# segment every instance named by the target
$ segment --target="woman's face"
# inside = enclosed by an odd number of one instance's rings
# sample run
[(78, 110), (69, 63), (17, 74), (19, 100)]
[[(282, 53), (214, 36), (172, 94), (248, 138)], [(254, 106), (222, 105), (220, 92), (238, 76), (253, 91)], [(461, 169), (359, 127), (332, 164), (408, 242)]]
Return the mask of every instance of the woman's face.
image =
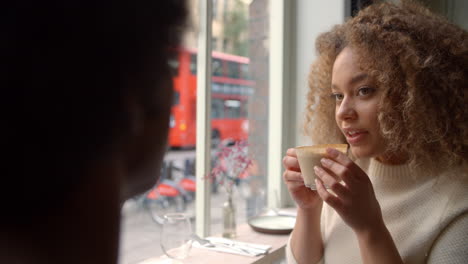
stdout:
[(386, 148), (386, 143), (380, 132), (379, 122), (377, 117), (380, 99), (384, 92), (375, 85), (367, 74), (361, 70), (359, 63), (359, 57), (354, 53), (352, 49), (347, 47), (338, 55), (333, 66), (331, 87), (333, 96), (336, 102), (335, 117), (337, 124), (347, 141), (354, 156), (361, 158), (379, 157), (383, 154)]

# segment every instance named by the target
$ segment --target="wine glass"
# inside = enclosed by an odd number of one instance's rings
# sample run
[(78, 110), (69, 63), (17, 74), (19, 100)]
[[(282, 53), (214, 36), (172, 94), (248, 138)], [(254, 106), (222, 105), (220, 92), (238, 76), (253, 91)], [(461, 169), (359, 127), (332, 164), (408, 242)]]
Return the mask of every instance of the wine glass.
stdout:
[(189, 218), (186, 214), (180, 213), (169, 213), (164, 215), (164, 219), (162, 227), (161, 236), (161, 247), (164, 253), (169, 257), (173, 259), (183, 259), (187, 257), (191, 248), (191, 242), (192, 244), (191, 235), (191, 224)]

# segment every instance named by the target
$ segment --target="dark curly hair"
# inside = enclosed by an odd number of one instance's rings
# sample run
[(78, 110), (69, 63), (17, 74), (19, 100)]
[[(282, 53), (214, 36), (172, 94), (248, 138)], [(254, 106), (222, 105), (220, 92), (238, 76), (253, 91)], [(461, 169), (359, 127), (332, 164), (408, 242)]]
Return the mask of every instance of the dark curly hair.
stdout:
[(309, 78), (309, 87), (305, 131), (315, 143), (346, 142), (333, 119), (335, 101), (330, 97), (331, 75), (333, 64), (338, 54), (346, 47), (350, 47), (358, 53), (362, 67), (385, 91), (381, 101), (378, 117), (382, 135), (387, 139), (390, 153), (408, 153), (409, 165), (414, 169), (421, 169), (434, 172), (448, 169), (454, 166), (466, 165), (468, 158), (468, 97), (466, 92), (468, 83), (468, 33), (443, 17), (432, 13), (426, 8), (414, 2), (403, 1), (400, 5), (389, 3), (376, 3), (359, 12), (357, 16), (325, 33), (321, 34), (316, 41), (318, 58), (312, 66)]
[(173, 47), (178, 45), (185, 27), (187, 13), (185, 0), (156, 1), (152, 0), (130, 1), (92, 1), (88, 0), (68, 1), (38, 1), (27, 0), (10, 2), (0, 12), (2, 39), (0, 46), (2, 65), (0, 72), (2, 91), (2, 114), (3, 127), (0, 140), (3, 154), (2, 189), (0, 197), (12, 211), (5, 210), (10, 217), (22, 214), (34, 215), (33, 211), (46, 214), (43, 209), (56, 207), (76, 190), (76, 186), (85, 181), (86, 170), (122, 148), (131, 138), (133, 117), (129, 109), (131, 104), (138, 105), (143, 112), (139, 118), (149, 123), (168, 124), (170, 105), (158, 103), (161, 94), (170, 95), (170, 71), (167, 63)]

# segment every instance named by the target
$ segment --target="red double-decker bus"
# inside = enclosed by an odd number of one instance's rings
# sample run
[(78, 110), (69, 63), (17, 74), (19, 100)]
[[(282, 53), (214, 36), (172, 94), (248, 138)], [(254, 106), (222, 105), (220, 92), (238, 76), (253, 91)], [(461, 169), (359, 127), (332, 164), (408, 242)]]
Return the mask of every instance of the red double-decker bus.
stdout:
[[(248, 74), (249, 60), (248, 58), (218, 52), (212, 52), (212, 68), (213, 72), (212, 81), (212, 106), (211, 110), (212, 116), (212, 142), (214, 146), (222, 140), (230, 139), (233, 140), (239, 140), (246, 139), (248, 134), (247, 103), (248, 97), (252, 94), (254, 82), (250, 79)], [(179, 50), (177, 59), (169, 62), (173, 71), (174, 92), (175, 92), (170, 121), (169, 144), (171, 148), (181, 148), (194, 147), (196, 143), (196, 99), (197, 95), (196, 91), (197, 55), (196, 50), (183, 48)]]

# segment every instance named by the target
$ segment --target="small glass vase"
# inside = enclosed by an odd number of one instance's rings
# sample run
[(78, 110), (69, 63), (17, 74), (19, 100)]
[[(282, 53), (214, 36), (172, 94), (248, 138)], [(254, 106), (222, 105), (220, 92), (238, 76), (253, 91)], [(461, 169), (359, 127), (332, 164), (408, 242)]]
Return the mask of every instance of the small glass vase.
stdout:
[(228, 193), (227, 201), (223, 203), (223, 232), (222, 236), (226, 238), (235, 238), (237, 234), (236, 233), (236, 209), (234, 203), (233, 204), (232, 194)]

